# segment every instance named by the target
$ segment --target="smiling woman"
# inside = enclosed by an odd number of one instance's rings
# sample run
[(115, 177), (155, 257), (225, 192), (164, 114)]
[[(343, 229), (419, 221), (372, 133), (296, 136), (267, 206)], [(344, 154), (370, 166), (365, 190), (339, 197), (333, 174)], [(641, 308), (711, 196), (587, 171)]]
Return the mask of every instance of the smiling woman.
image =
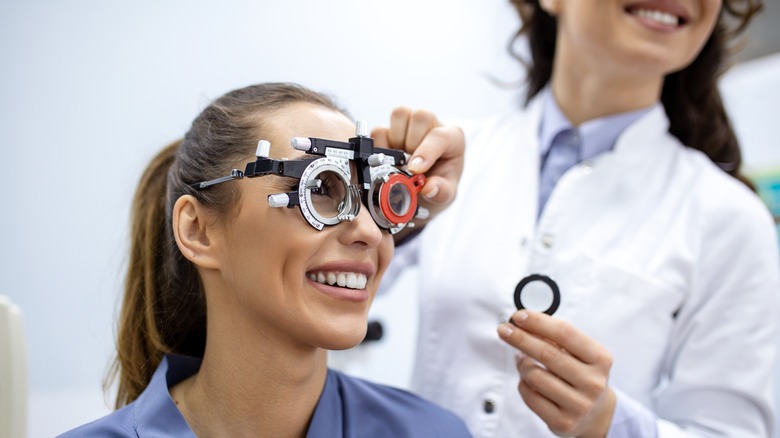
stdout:
[[(293, 84), (262, 84), (235, 90), (216, 100), (196, 118), (185, 138), (166, 147), (149, 165), (136, 192), (133, 208), (131, 255), (120, 322), (115, 370), (119, 383), (115, 413), (65, 434), (69, 436), (345, 436), (469, 436), (463, 424), (454, 415), (404, 391), (359, 380), (327, 368), (326, 350), (352, 348), (365, 337), (368, 309), (393, 252), (393, 236), (377, 224), (366, 208), (322, 230), (312, 226), (293, 208), (274, 208), (269, 197), (292, 190), (309, 191), (316, 197), (336, 196), (320, 178), (313, 184), (300, 182), (279, 168), (312, 161), (304, 152), (287, 147), (293, 137), (351, 138), (356, 126), (328, 97)], [(253, 167), (262, 162), (277, 163), (277, 171), (246, 179), (233, 168), (249, 161)]]
[[(395, 259), (419, 266), (420, 326), (412, 389), (461, 415), (475, 436), (679, 437), (731, 436), (769, 437), (776, 428), (770, 387), (777, 356), (780, 273), (774, 221), (743, 174), (740, 146), (721, 99), (717, 81), (727, 65), (732, 39), (762, 6), (757, 0), (510, 0), (523, 21), (516, 37), (527, 37), (530, 57), (518, 57), (528, 69), (527, 97), (518, 111), (464, 124), (468, 145), (459, 199), (415, 240), (399, 248)], [(553, 315), (518, 309), (512, 299), (518, 281), (533, 274), (547, 276), (560, 287), (560, 305)], [(734, 363), (750, 363), (750, 374)], [(489, 212), (473, 206), (490, 205)]]

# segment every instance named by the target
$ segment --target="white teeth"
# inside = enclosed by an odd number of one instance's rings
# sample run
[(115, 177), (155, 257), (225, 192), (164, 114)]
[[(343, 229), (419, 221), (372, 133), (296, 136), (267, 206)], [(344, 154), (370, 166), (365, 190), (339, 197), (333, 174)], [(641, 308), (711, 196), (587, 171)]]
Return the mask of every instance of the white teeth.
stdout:
[(641, 17), (653, 20), (663, 24), (675, 26), (679, 24), (679, 18), (671, 14), (655, 10), (637, 9), (631, 12), (633, 13), (631, 14)]
[(326, 273), (321, 272), (317, 273), (312, 273), (308, 274), (308, 278), (321, 284), (335, 285), (352, 289), (365, 289), (368, 280), (366, 275), (360, 273), (342, 272), (328, 272)]
[(355, 289), (357, 286), (357, 276), (352, 273), (348, 273), (346, 277), (346, 286), (349, 288)]

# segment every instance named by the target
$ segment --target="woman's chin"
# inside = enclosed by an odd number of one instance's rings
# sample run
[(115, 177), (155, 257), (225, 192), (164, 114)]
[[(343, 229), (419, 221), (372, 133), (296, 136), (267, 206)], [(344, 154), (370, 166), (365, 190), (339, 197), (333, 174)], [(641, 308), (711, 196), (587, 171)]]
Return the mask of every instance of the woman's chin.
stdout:
[(344, 350), (352, 348), (360, 344), (365, 337), (367, 328), (367, 323), (364, 319), (361, 324), (349, 324), (330, 331), (330, 335), (321, 340), (320, 347), (329, 350)]

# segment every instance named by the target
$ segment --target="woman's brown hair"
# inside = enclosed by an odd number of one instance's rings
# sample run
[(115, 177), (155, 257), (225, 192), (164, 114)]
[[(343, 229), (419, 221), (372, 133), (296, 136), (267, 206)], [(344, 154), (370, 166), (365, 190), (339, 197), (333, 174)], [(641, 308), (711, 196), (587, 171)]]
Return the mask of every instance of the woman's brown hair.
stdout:
[[(666, 75), (660, 99), (670, 120), (670, 133), (676, 136), (683, 144), (701, 151), (723, 170), (753, 188), (751, 184), (740, 172), (742, 159), (738, 140), (725, 110), (718, 87), (718, 80), (728, 66), (724, 64), (729, 50), (734, 49), (727, 44), (745, 29), (752, 18), (763, 6), (761, 0), (724, 0), (717, 24), (701, 51), (691, 64), (679, 71)], [(522, 24), (509, 45), (509, 52), (527, 67), (527, 87), (526, 104), (544, 88), (551, 79), (555, 50), (557, 26), (555, 18), (547, 14), (541, 7), (538, 0), (509, 0), (520, 16)], [(515, 41), (527, 34), (531, 60), (526, 60), (515, 48)]]
[(283, 83), (267, 83), (234, 90), (217, 99), (200, 113), (183, 139), (171, 143), (154, 157), (141, 177), (132, 205), (130, 243), (130, 252), (117, 334), (117, 354), (106, 381), (106, 388), (117, 378), (118, 386), (115, 407), (119, 408), (135, 400), (146, 387), (165, 353), (202, 357), (206, 339), (206, 304), (202, 285), (196, 269), (180, 252), (174, 240), (172, 229), (172, 208), (177, 199), (186, 194), (196, 197), (201, 204), (225, 217), (234, 209), (239, 198), (234, 185), (224, 184), (201, 191), (191, 188), (192, 184), (228, 175), (231, 169), (251, 155), (268, 127), (266, 117), (292, 103), (309, 103), (347, 114), (328, 97), (295, 84)]

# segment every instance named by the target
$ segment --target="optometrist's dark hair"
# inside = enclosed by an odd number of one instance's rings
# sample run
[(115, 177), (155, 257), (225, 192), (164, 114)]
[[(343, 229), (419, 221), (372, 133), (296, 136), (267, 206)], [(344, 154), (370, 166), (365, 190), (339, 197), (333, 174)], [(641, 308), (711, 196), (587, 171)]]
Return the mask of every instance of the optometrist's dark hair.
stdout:
[[(718, 90), (718, 80), (728, 66), (724, 63), (733, 47), (728, 44), (745, 29), (754, 15), (763, 8), (762, 0), (724, 0), (717, 24), (709, 38), (696, 58), (685, 68), (666, 76), (663, 86), (661, 100), (670, 121), (669, 131), (684, 144), (703, 152), (724, 171), (753, 188), (752, 184), (740, 172), (742, 160), (739, 144)], [(555, 50), (557, 25), (556, 20), (542, 9), (538, 0), (510, 0), (523, 23), (508, 46), (510, 54), (527, 67), (527, 89), (526, 104), (546, 86), (552, 75)], [(530, 60), (525, 59), (516, 48), (516, 41), (527, 34), (530, 51)]]
[(201, 192), (191, 188), (191, 184), (224, 176), (238, 163), (252, 155), (259, 140), (270, 127), (269, 117), (294, 103), (310, 103), (348, 115), (329, 97), (295, 84), (283, 83), (267, 83), (234, 90), (217, 99), (200, 113), (183, 139), (171, 143), (154, 157), (141, 177), (132, 205), (130, 254), (117, 336), (117, 354), (103, 386), (107, 389), (118, 378), (118, 389), (115, 406), (119, 408), (135, 400), (146, 387), (165, 353), (202, 357), (206, 339), (206, 305), (203, 287), (195, 266), (181, 254), (174, 240), (172, 228), (172, 209), (177, 199), (184, 195), (193, 195), (205, 207), (224, 219), (235, 211), (240, 196), (234, 184), (222, 184)]

